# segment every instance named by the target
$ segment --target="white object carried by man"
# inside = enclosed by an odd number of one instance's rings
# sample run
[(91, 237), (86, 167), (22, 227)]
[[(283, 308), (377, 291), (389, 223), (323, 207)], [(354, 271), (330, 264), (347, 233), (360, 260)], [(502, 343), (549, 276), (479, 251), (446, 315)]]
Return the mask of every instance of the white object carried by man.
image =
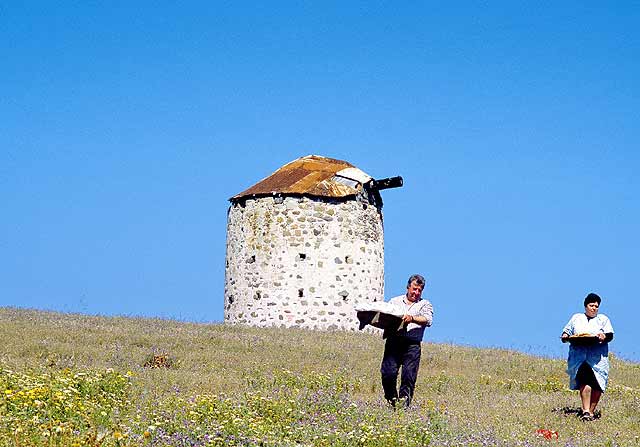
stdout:
[(402, 320), (403, 314), (402, 310), (387, 302), (375, 302), (371, 303), (361, 303), (355, 306), (357, 317), (360, 323), (359, 327), (360, 331), (368, 325), (385, 330), (397, 331), (405, 325), (404, 321)]

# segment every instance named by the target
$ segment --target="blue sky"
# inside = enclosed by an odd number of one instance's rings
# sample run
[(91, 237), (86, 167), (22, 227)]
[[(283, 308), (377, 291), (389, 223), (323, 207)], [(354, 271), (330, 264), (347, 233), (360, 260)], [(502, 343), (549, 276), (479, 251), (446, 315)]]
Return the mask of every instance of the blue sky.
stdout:
[(610, 348), (621, 357), (640, 361), (640, 326), (636, 321), (640, 212), (638, 201), (640, 94), (640, 6), (636, 3), (528, 2), (282, 2), (266, 3), (204, 2), (163, 2), (12, 2), (0, 8), (0, 305), (108, 315), (154, 316), (201, 322), (222, 321), (227, 200), (298, 156), (316, 154), (347, 160), (374, 177), (404, 176), (405, 187), (384, 192), (386, 296), (403, 293), (407, 276), (418, 271), (428, 278), (426, 294), (437, 311), (428, 341), (511, 348), (534, 354), (562, 357), (567, 349), (557, 339), (570, 314), (582, 311), (582, 299), (591, 290), (603, 296), (601, 311), (611, 318), (617, 335)]

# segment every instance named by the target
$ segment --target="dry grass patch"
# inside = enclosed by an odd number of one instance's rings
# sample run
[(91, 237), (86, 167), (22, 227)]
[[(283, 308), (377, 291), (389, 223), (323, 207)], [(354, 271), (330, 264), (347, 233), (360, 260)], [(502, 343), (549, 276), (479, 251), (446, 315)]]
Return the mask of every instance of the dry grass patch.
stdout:
[[(567, 389), (564, 360), (540, 358), (511, 351), (425, 343), (413, 410), (391, 412), (382, 401), (379, 371), (383, 342), (378, 336), (365, 333), (321, 332), (188, 323), (156, 319), (100, 317), (0, 308), (0, 336), (3, 341), (0, 366), (6, 378), (15, 373), (23, 381), (3, 382), (4, 401), (0, 402), (2, 445), (38, 445), (45, 430), (60, 445), (100, 443), (104, 446), (147, 445), (243, 445), (348, 446), (399, 445), (520, 446), (555, 445), (572, 446), (637, 445), (640, 431), (640, 365), (612, 357), (611, 384), (601, 403), (602, 419), (586, 424), (556, 409), (578, 406), (578, 396)], [(39, 415), (36, 427), (32, 415), (17, 410), (19, 401), (24, 411), (35, 386), (27, 385), (44, 374), (51, 378), (43, 387), (60, 388), (69, 377), (104, 377), (113, 387), (112, 410), (95, 409), (88, 421), (73, 410), (96, 402), (93, 394), (77, 395), (74, 391), (89, 392), (84, 384), (69, 388), (75, 407), (66, 406), (65, 401), (37, 399), (47, 408), (62, 408), (61, 417)]]

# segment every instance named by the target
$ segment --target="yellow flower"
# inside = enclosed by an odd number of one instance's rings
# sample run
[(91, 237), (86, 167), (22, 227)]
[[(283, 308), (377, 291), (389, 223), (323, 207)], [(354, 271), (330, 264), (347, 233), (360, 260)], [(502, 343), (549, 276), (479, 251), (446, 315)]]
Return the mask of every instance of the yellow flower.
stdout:
[(119, 431), (115, 431), (113, 434), (114, 438), (117, 440), (119, 440), (123, 438), (123, 436), (121, 432)]

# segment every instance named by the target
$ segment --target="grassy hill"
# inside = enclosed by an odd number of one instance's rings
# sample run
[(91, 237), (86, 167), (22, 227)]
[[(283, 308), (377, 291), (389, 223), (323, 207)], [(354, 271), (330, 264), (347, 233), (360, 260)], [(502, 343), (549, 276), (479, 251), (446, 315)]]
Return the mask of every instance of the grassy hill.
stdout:
[(154, 319), (102, 317), (0, 308), (0, 445), (123, 446), (263, 445), (268, 446), (486, 446), (501, 445), (623, 446), (640, 445), (640, 365), (612, 358), (610, 385), (601, 402), (602, 418), (586, 424), (567, 412), (578, 407), (578, 395), (568, 390), (564, 361), (535, 357), (507, 350), (471, 348), (425, 342), (413, 409), (393, 411), (383, 403), (379, 372), (383, 343), (379, 336), (365, 333), (321, 332), (188, 323)]

